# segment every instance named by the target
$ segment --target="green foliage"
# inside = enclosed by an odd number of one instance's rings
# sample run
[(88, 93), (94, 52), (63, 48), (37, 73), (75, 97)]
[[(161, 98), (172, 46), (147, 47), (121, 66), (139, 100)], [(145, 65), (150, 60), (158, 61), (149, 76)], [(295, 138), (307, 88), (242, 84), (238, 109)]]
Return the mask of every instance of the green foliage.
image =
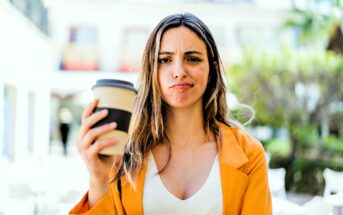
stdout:
[[(343, 57), (331, 52), (319, 52), (293, 51), (286, 49), (278, 53), (268, 53), (249, 50), (245, 50), (243, 61), (230, 67), (230, 89), (240, 98), (240, 102), (250, 105), (256, 110), (256, 120), (254, 124), (267, 125), (273, 128), (288, 127), (289, 139), (272, 139), (266, 142), (265, 146), (272, 156), (270, 166), (274, 168), (281, 167), (287, 167), (286, 185), (290, 190), (312, 194), (319, 194), (323, 191), (324, 185), (322, 174), (322, 170), (326, 167), (339, 170), (343, 168), (342, 150), (343, 146), (343, 140), (330, 136), (322, 140), (319, 133), (324, 118), (340, 132), (343, 124), (343, 118), (340, 113), (331, 111), (331, 105), (343, 100)], [(296, 91), (299, 85), (303, 87), (302, 92)], [(314, 94), (316, 98), (310, 98)]]
[(307, 159), (297, 158), (294, 162), (288, 174), (292, 177), (293, 180), (288, 180), (289, 186), (293, 192), (306, 193), (314, 195), (320, 195), (323, 193), (324, 185), (324, 181), (322, 172), (326, 163), (320, 160), (311, 160)]
[[(310, 123), (314, 126), (319, 126), (318, 122), (323, 111), (327, 111), (328, 106), (331, 102), (336, 101), (343, 97), (343, 88), (339, 87), (343, 81), (343, 58), (330, 52), (323, 52), (311, 53), (303, 51), (295, 52), (286, 49), (279, 53), (268, 53), (245, 50), (243, 61), (238, 64), (233, 65), (230, 69), (230, 89), (240, 98), (242, 102), (253, 106), (256, 111), (258, 122), (264, 125), (269, 125), (273, 127), (289, 127), (295, 125), (305, 125)], [(297, 83), (306, 86), (314, 86), (319, 92), (315, 105), (309, 96), (311, 88), (307, 89), (307, 94), (301, 96), (297, 95), (296, 88)]]
[(273, 138), (267, 141), (266, 141), (265, 145), (266, 151), (267, 151), (274, 157), (288, 157), (291, 151), (291, 144), (289, 139), (285, 138)]
[[(340, 0), (327, 0), (323, 1), (319, 0), (308, 0), (307, 7), (305, 8), (293, 8), (290, 12), (289, 17), (284, 23), (282, 27), (287, 29), (288, 28), (294, 29), (298, 33), (300, 41), (303, 45), (314, 46), (316, 42), (327, 43), (330, 39), (334, 32), (335, 28), (343, 23), (343, 6)], [(325, 11), (322, 10), (323, 7), (322, 2), (324, 3), (324, 7), (328, 9)]]
[[(323, 169), (328, 168), (338, 171), (343, 171), (343, 160), (340, 161), (322, 158), (322, 156), (315, 158), (306, 158), (298, 157), (293, 161), (292, 166), (288, 169), (286, 173), (286, 177), (285, 181), (287, 190), (300, 193), (305, 193), (313, 195), (323, 195), (323, 191), (325, 186), (325, 183), (323, 175)], [(273, 156), (270, 162), (270, 166), (273, 168), (277, 168), (281, 166), (288, 162), (286, 158), (278, 157)]]
[(299, 33), (300, 41), (304, 43), (310, 41), (321, 39), (327, 39), (328, 33), (331, 29), (331, 25), (332, 21), (331, 16), (326, 15), (324, 14), (320, 14), (318, 11), (308, 10), (295, 9), (291, 11), (291, 15), (289, 19), (284, 23), (283, 27), (288, 28), (295, 28)]
[(338, 138), (332, 135), (329, 136), (323, 139), (323, 146), (324, 150), (340, 153), (343, 153), (343, 139)]
[(308, 193), (314, 195), (322, 195), (324, 190), (325, 182), (323, 176), (323, 169), (328, 168), (338, 171), (343, 171), (343, 162), (331, 162), (326, 160), (320, 159), (311, 159), (297, 158), (294, 162), (291, 169), (289, 173), (294, 179), (288, 181), (290, 187), (292, 191), (303, 193)]
[(301, 126), (295, 126), (291, 128), (292, 132), (294, 138), (298, 140), (298, 147), (305, 149), (308, 148), (314, 147), (317, 145), (318, 145), (320, 138), (317, 128), (314, 127), (310, 125), (305, 125)]

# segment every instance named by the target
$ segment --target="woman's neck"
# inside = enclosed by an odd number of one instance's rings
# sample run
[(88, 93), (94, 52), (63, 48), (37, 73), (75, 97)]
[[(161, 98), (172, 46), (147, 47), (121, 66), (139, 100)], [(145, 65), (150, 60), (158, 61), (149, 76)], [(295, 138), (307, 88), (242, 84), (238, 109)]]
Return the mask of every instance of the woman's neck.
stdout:
[(200, 104), (192, 107), (182, 108), (175, 108), (167, 110), (166, 127), (166, 132), (168, 136), (169, 140), (173, 146), (180, 147), (194, 146), (200, 144), (205, 143), (208, 139), (203, 125), (204, 125), (202, 106)]

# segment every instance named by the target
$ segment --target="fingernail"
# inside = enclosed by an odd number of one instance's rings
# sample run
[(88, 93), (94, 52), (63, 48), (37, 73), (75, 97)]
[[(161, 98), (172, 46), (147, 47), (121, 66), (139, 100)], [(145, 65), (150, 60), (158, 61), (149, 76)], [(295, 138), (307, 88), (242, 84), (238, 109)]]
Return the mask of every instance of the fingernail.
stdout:
[(106, 109), (105, 109), (100, 112), (104, 114), (108, 112), (108, 110)]
[(110, 126), (114, 128), (118, 125), (117, 124), (116, 122), (112, 122), (111, 124), (110, 122)]

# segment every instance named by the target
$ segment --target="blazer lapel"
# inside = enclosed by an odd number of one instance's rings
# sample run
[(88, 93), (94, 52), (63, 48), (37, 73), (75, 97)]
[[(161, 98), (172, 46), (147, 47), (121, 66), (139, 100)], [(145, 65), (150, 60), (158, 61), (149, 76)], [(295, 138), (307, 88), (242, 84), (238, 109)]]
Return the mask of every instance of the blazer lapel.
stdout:
[(248, 159), (239, 144), (235, 136), (229, 127), (223, 124), (221, 126), (223, 135), (221, 149), (219, 154), (220, 166), (221, 182), (223, 198), (223, 214), (235, 215), (240, 213), (240, 209), (242, 204), (242, 200), (245, 192), (248, 181), (248, 176), (238, 169), (248, 162)]
[[(121, 186), (123, 186), (122, 193), (122, 203), (124, 208), (125, 214), (130, 214), (143, 215), (143, 194), (144, 184), (146, 172), (147, 166), (146, 168), (146, 163), (144, 162), (141, 170), (138, 176), (138, 178), (136, 184), (136, 190), (133, 189), (128, 181)], [(122, 179), (124, 179), (125, 180), (123, 176)]]

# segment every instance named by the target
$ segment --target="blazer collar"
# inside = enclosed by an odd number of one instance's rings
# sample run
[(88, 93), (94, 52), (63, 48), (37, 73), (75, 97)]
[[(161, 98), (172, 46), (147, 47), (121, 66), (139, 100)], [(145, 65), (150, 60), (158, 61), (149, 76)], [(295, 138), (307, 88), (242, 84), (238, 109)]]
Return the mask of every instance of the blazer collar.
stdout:
[(125, 213), (126, 214), (139, 214), (143, 215), (143, 196), (145, 177), (147, 169), (147, 165), (146, 163), (147, 159), (145, 159), (142, 167), (137, 179), (135, 188), (132, 188), (132, 187), (128, 181), (127, 182), (125, 176), (122, 177), (121, 180), (126, 181), (122, 186), (122, 201)]
[(238, 138), (235, 133), (236, 129), (237, 128), (232, 128), (220, 122), (220, 126), (222, 134), (222, 144), (217, 143), (218, 145), (218, 149), (220, 149), (219, 158), (220, 158), (220, 162), (226, 165), (228, 165), (236, 169), (238, 169), (246, 163), (248, 162), (248, 159), (244, 152), (243, 153), (242, 147), (239, 143), (237, 139)]
[(223, 215), (228, 214), (240, 214), (240, 210), (242, 202), (242, 197), (244, 194), (247, 186), (248, 180), (248, 176), (238, 169), (248, 162), (248, 159), (241, 147), (239, 137), (236, 132), (236, 128), (231, 128), (224, 124), (220, 124), (222, 135), (222, 143), (220, 149), (219, 157), (220, 163), (220, 173), (222, 190), (223, 200)]

